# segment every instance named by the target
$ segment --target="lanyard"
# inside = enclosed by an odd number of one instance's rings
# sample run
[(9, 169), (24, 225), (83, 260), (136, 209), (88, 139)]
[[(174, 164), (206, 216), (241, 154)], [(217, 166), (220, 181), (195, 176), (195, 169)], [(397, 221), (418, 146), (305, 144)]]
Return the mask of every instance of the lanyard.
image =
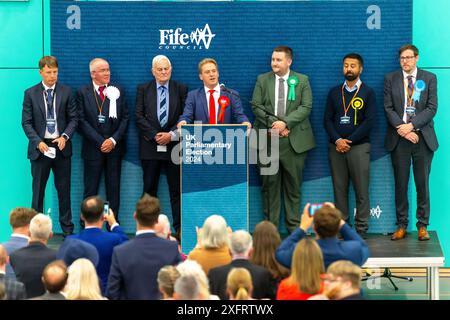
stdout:
[(404, 85), (407, 98), (407, 104), (408, 106), (412, 106), (414, 105), (412, 97), (414, 96), (415, 88), (415, 86), (414, 85), (411, 94), (412, 95), (409, 95), (408, 84), (408, 83), (405, 78), (404, 80)]
[(358, 88), (347, 106), (346, 108), (346, 104), (344, 92), (344, 88), (345, 84), (343, 84), (341, 88), (342, 100), (344, 112), (345, 116), (347, 116), (347, 113), (351, 105), (353, 100), (357, 95), (362, 85), (362, 82), (361, 84)]
[(93, 90), (95, 99), (96, 101), (97, 107), (99, 111), (99, 115), (103, 114), (102, 113), (103, 106), (106, 99), (106, 96), (105, 98), (102, 102), (101, 106), (98, 101), (96, 89), (95, 91), (95, 87)]

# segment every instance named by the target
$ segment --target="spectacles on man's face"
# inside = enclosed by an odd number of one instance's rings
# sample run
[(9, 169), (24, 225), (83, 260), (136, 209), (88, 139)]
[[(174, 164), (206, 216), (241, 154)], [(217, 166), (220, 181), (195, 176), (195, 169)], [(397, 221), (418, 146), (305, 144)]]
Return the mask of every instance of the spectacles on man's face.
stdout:
[(321, 276), (321, 277), (324, 282), (327, 282), (332, 283), (341, 281), (342, 279), (341, 277), (337, 277), (335, 278), (328, 275), (325, 275)]
[(404, 57), (400, 57), (401, 62), (402, 61), (405, 61), (410, 60), (415, 58), (415, 56), (402, 56)]

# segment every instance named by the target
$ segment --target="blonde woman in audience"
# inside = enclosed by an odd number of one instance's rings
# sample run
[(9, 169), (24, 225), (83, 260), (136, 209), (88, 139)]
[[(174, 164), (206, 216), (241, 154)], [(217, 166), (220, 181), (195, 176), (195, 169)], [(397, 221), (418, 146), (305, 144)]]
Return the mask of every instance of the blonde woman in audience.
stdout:
[(196, 261), (190, 260), (189, 259), (179, 264), (176, 268), (180, 274), (180, 276), (193, 276), (196, 278), (199, 285), (200, 297), (204, 300), (219, 300), (218, 296), (210, 294), (209, 280), (202, 268)]
[(229, 238), (231, 233), (231, 229), (227, 227), (227, 223), (223, 217), (218, 215), (212, 215), (205, 220), (202, 228), (197, 230), (197, 236), (198, 242), (195, 248), (188, 254), (188, 259), (197, 261), (202, 267), (205, 273), (208, 275), (209, 269), (228, 264), (231, 262), (231, 256), (229, 250)]
[(325, 272), (323, 258), (321, 250), (315, 240), (307, 238), (300, 240), (295, 249), (292, 260), (291, 275), (280, 283), (277, 293), (277, 300), (306, 300), (312, 296), (322, 292), (323, 288), (322, 276)]
[(180, 274), (176, 267), (170, 265), (168, 266), (163, 266), (158, 273), (157, 280), (160, 292), (161, 292), (163, 300), (173, 300), (174, 288), (175, 282), (180, 276)]
[(278, 231), (274, 224), (269, 221), (262, 221), (256, 225), (253, 234), (253, 250), (250, 261), (255, 264), (263, 267), (269, 270), (277, 286), (280, 282), (282, 280), (286, 278), (290, 275), (290, 271), (286, 268), (278, 263), (275, 258), (275, 252), (281, 242), (281, 239)]
[(65, 295), (68, 300), (103, 300), (105, 299), (101, 294), (98, 276), (95, 268), (91, 261), (85, 258), (81, 258), (74, 261), (70, 266), (68, 270), (68, 277), (67, 284), (65, 290)]
[(252, 278), (250, 273), (247, 269), (243, 268), (233, 268), (229, 273), (227, 277), (227, 292), (230, 300), (252, 300), (252, 290), (253, 292)]

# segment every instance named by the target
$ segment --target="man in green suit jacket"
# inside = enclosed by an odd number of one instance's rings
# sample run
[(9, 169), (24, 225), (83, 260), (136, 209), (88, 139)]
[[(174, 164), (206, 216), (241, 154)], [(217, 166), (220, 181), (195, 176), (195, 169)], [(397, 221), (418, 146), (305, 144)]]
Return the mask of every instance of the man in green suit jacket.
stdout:
[(270, 130), (268, 135), (267, 144), (260, 140), (258, 146), (258, 166), (262, 169), (271, 165), (263, 162), (260, 157), (266, 148), (270, 149), (270, 140), (279, 138), (279, 150), (270, 150), (271, 157), (279, 161), (279, 169), (275, 174), (266, 175), (261, 169), (263, 206), (266, 217), (278, 227), (281, 203), (281, 189), (284, 194), (284, 204), (286, 216), (286, 226), (290, 234), (300, 225), (300, 202), (302, 174), (307, 151), (315, 147), (315, 142), (309, 118), (312, 106), (312, 93), (307, 76), (290, 70), (293, 55), (292, 48), (281, 46), (273, 50), (271, 63), (272, 71), (258, 76), (253, 95), (252, 107), (255, 117), (254, 129), (259, 130)]

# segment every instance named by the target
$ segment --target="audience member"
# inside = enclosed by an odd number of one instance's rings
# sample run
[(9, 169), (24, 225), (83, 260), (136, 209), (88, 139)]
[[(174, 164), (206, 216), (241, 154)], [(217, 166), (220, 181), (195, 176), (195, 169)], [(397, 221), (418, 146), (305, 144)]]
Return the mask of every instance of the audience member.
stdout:
[[(171, 229), (170, 222), (168, 218), (165, 214), (160, 214), (158, 217), (158, 222), (155, 227), (155, 231), (158, 237), (169, 240), (178, 242), (178, 246), (180, 254), (182, 261), (186, 260), (187, 256), (183, 253), (181, 251), (181, 247), (179, 243), (179, 240), (171, 235)], [(180, 233), (177, 235), (180, 236)]]
[(311, 300), (324, 300), (328, 299), (333, 300), (365, 300), (361, 295), (360, 284), (361, 286), (361, 268), (350, 261), (341, 260), (333, 263), (328, 267), (327, 272), (324, 278), (325, 287), (324, 294), (312, 297)]
[(252, 300), (252, 294), (253, 288), (251, 275), (247, 269), (243, 268), (233, 268), (229, 273), (227, 277), (227, 288), (226, 290), (230, 300)]
[(185, 275), (178, 278), (175, 283), (174, 288), (174, 300), (202, 300), (202, 297), (200, 293), (200, 287), (197, 280), (195, 276), (189, 275)]
[(85, 258), (81, 258), (73, 262), (68, 269), (68, 275), (67, 284), (65, 290), (65, 295), (68, 300), (103, 300), (106, 299), (102, 296), (99, 285), (100, 281), (95, 268), (91, 261)]
[(187, 275), (194, 276), (197, 280), (199, 287), (201, 299), (206, 300), (219, 300), (219, 297), (210, 293), (209, 282), (208, 278), (203, 269), (196, 261), (188, 259), (180, 264), (176, 267), (182, 277)]
[(160, 298), (157, 280), (157, 274), (162, 267), (168, 265), (175, 265), (179, 263), (181, 259), (176, 242), (159, 238), (155, 233), (154, 227), (157, 223), (160, 212), (160, 204), (157, 198), (144, 194), (142, 198), (137, 202), (134, 215), (137, 230), (135, 238), (120, 245), (115, 247), (113, 252), (111, 268), (108, 281), (107, 294), (108, 298), (112, 299), (139, 300), (155, 300)]
[(322, 292), (323, 288), (321, 277), (325, 272), (322, 253), (317, 243), (312, 239), (304, 238), (297, 244), (294, 252), (292, 261), (291, 276), (281, 281), (277, 293), (276, 300), (306, 300), (310, 297), (319, 293)]
[(169, 266), (162, 267), (158, 273), (157, 281), (158, 283), (159, 289), (162, 295), (162, 299), (167, 300), (173, 300), (174, 286), (176, 280), (180, 277), (180, 273), (178, 271), (175, 266), (173, 266), (169, 265)]
[(64, 261), (67, 266), (69, 266), (76, 260), (80, 258), (85, 258), (91, 261), (95, 267), (99, 262), (99, 255), (97, 249), (91, 244), (82, 240), (74, 238), (66, 238), (60, 247), (57, 253), (56, 258)]
[(289, 270), (277, 262), (275, 258), (275, 252), (281, 243), (281, 239), (279, 233), (274, 224), (269, 221), (262, 221), (256, 225), (253, 234), (253, 249), (250, 261), (267, 269), (271, 273), (272, 277), (277, 284), (283, 279), (287, 278), (290, 274)]
[(202, 267), (205, 273), (208, 274), (209, 270), (212, 268), (228, 264), (231, 262), (231, 258), (229, 250), (229, 229), (227, 228), (227, 224), (224, 218), (218, 215), (212, 215), (205, 220), (203, 227), (197, 230), (198, 243), (194, 249), (189, 253), (188, 258), (189, 259), (197, 261)]
[(6, 273), (6, 268), (9, 258), (6, 250), (3, 245), (0, 245), (0, 285), (3, 286), (4, 294), (5, 295), (4, 299), (11, 300), (20, 300), (26, 298), (26, 293), (24, 284), (15, 280), (14, 278), (9, 277)]
[(18, 280), (24, 283), (26, 290), (27, 298), (31, 298), (45, 294), (45, 289), (41, 279), (44, 268), (51, 262), (56, 260), (56, 250), (47, 247), (47, 242), (52, 236), (52, 221), (49, 216), (39, 213), (32, 218), (30, 222), (30, 240), (29, 245), (13, 252), (10, 256), (10, 261)]
[[(328, 267), (332, 262), (340, 260), (349, 260), (358, 265), (363, 265), (369, 256), (369, 250), (366, 243), (342, 218), (341, 212), (330, 203), (326, 203), (311, 216), (309, 213), (310, 204), (308, 203), (305, 207), (302, 214), (300, 227), (282, 242), (276, 253), (276, 260), (286, 267), (290, 267), (293, 253), (297, 243), (306, 236), (306, 232), (312, 225), (317, 238), (317, 242), (322, 251), (325, 267)], [(339, 231), (344, 241), (340, 241), (337, 236)]]
[(232, 262), (226, 265), (211, 269), (208, 275), (210, 280), (211, 289), (211, 293), (218, 295), (221, 299), (225, 300), (228, 299), (226, 288), (227, 278), (228, 274), (232, 268), (245, 268), (250, 272), (253, 282), (253, 297), (257, 299), (267, 298), (271, 299), (275, 298), (275, 284), (269, 271), (262, 267), (254, 264), (249, 261), (252, 250), (252, 237), (247, 231), (239, 230), (232, 234), (230, 250), (232, 255)]
[[(111, 267), (111, 259), (114, 247), (128, 240), (128, 238), (117, 222), (114, 214), (110, 208), (108, 214), (104, 214), (104, 201), (98, 196), (92, 196), (85, 199), (81, 205), (81, 218), (84, 222), (86, 228), (77, 235), (75, 235), (68, 237), (79, 239), (87, 242), (95, 246), (98, 252), (99, 258), (98, 264), (96, 266), (97, 273), (101, 281), (101, 286), (102, 294), (106, 292), (107, 283), (110, 269)], [(105, 220), (110, 227), (111, 232), (107, 232), (101, 231)]]
[[(28, 245), (29, 239), (29, 225), (31, 220), (37, 213), (34, 209), (21, 207), (13, 209), (10, 213), (10, 219), (9, 221), (12, 229), (12, 233), (10, 239), (2, 244), (6, 250), (8, 255), (17, 250)], [(6, 276), (15, 279), (16, 277), (14, 272), (9, 262), (6, 266)]]
[(63, 260), (56, 260), (47, 265), (44, 270), (42, 276), (42, 281), (47, 292), (43, 295), (38, 297), (32, 298), (32, 300), (66, 300), (66, 299), (62, 292), (65, 287), (68, 278), (67, 267)]

